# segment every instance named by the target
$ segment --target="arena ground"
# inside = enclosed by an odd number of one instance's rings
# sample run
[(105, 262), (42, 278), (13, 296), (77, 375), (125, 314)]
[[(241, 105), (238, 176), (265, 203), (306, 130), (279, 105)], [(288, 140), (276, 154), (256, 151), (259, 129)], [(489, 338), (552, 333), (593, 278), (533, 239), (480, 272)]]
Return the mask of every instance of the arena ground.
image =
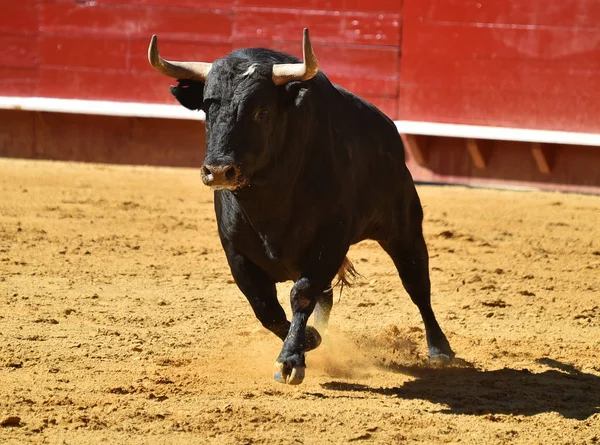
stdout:
[[(8, 444), (206, 444), (450, 443), (473, 444), (600, 444), (600, 196), (428, 186), (418, 186), (425, 213), (424, 229), (430, 250), (434, 310), (461, 362), (440, 370), (427, 365), (423, 326), (417, 310), (404, 292), (391, 261), (374, 242), (364, 242), (352, 248), (349, 255), (363, 277), (354, 288), (336, 289), (331, 331), (331, 351), (309, 352), (305, 383), (293, 388), (272, 381), (271, 370), (281, 342), (261, 327), (232, 280), (217, 237), (211, 192), (200, 183), (198, 170), (117, 166), (0, 159), (0, 442)], [(291, 283), (279, 285), (280, 299), (289, 315), (288, 294)]]

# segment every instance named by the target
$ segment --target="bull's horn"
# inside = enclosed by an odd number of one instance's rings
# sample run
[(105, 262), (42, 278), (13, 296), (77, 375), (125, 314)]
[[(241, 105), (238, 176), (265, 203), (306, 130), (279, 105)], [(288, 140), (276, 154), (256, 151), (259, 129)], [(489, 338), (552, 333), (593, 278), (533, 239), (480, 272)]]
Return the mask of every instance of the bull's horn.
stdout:
[(148, 59), (153, 68), (165, 75), (177, 79), (187, 79), (205, 82), (208, 74), (212, 66), (212, 63), (200, 62), (185, 62), (169, 61), (162, 58), (159, 53), (157, 42), (157, 36), (153, 34), (148, 50)]
[(289, 64), (277, 64), (273, 65), (272, 77), (273, 81), (276, 85), (283, 85), (293, 81), (304, 81), (309, 80), (315, 76), (319, 70), (318, 61), (314, 53), (309, 37), (309, 33), (307, 28), (304, 28), (303, 33), (303, 63)]

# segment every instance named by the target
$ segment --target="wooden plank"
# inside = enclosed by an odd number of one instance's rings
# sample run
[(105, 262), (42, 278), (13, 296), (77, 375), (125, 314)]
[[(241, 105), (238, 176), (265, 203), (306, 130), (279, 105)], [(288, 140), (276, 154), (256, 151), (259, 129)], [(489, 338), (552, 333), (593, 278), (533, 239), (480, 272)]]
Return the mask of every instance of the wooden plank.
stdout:
[(420, 135), (408, 134), (400, 134), (405, 147), (409, 154), (419, 166), (426, 166), (428, 161), (429, 153), (429, 137)]
[(36, 36), (30, 35), (24, 35), (14, 36), (6, 35), (1, 37), (2, 44), (3, 48), (2, 57), (0, 57), (0, 66), (9, 67), (35, 67), (37, 57), (38, 45)]
[(124, 39), (102, 39), (87, 37), (45, 36), (40, 36), (40, 63), (45, 66), (72, 68), (95, 68), (101, 70), (127, 70), (128, 52), (129, 42)]
[(10, 157), (35, 158), (35, 139), (36, 135), (34, 123), (34, 113), (10, 110), (0, 110), (0, 157)]
[(38, 72), (36, 68), (3, 67), (0, 67), (0, 91), (2, 95), (13, 96), (34, 96), (38, 95), (38, 85), (37, 87)]
[(233, 22), (232, 11), (204, 10), (193, 10), (178, 8), (149, 8), (138, 6), (93, 5), (89, 6), (79, 4), (63, 3), (51, 4), (41, 3), (40, 30), (43, 35), (66, 35), (74, 37), (131, 38), (148, 38), (153, 34), (157, 34), (164, 40), (185, 40), (222, 43), (230, 41)]
[(472, 161), (474, 165), (477, 169), (485, 169), (487, 165), (487, 161), (489, 157), (489, 147), (486, 146), (488, 141), (479, 140), (470, 138), (466, 138), (465, 141), (466, 146)]
[(481, 125), (504, 126), (508, 127), (600, 133), (600, 92), (590, 91), (586, 94), (572, 94), (568, 91), (557, 93), (466, 89), (447, 89), (425, 88), (418, 86), (406, 86), (401, 83), (398, 119), (405, 120)]
[(238, 5), (242, 7), (260, 7), (277, 9), (282, 7), (294, 9), (313, 10), (340, 11), (363, 12), (392, 13), (401, 13), (403, 6), (403, 0), (372, 0), (368, 1), (360, 0), (329, 0), (325, 1), (319, 0), (287, 0), (283, 3), (279, 0), (238, 0)]
[(547, 92), (558, 93), (567, 91), (571, 94), (577, 93), (581, 94), (590, 91), (600, 91), (600, 56), (597, 67), (581, 67), (570, 64), (566, 64), (561, 60), (543, 60), (469, 59), (459, 59), (441, 56), (431, 57), (424, 55), (418, 56), (411, 54), (403, 57), (401, 67), (401, 80), (404, 85), (418, 85), (429, 88), (450, 88), (473, 89), (507, 90), (533, 92)]
[[(89, 68), (110, 70), (154, 72), (148, 61), (147, 52), (150, 39), (138, 39), (134, 40), (125, 38), (115, 39), (101, 39), (89, 37), (44, 36), (40, 37), (40, 61), (43, 66), (56, 67)], [(230, 44), (180, 43), (161, 40), (160, 45), (161, 54), (173, 60), (212, 61), (229, 53), (232, 48)]]
[(384, 46), (398, 46), (400, 42), (401, 29), (400, 25), (401, 19), (399, 14), (371, 14), (348, 12), (338, 12), (303, 10), (239, 8), (236, 11), (236, 21), (234, 29), (234, 39), (240, 40), (247, 39), (277, 40), (284, 41), (298, 41), (304, 27), (308, 27), (311, 33), (311, 40), (315, 43), (323, 42), (329, 44), (339, 43), (348, 44), (358, 44)]
[(418, 16), (430, 21), (484, 24), (522, 25), (527, 27), (538, 26), (587, 27), (600, 27), (598, 19), (600, 15), (600, 2), (592, 0), (566, 0), (558, 2), (550, 2), (546, 0), (519, 0), (510, 2), (494, 0), (405, 0), (405, 16)]
[(38, 19), (37, 0), (21, 0), (17, 1), (7, 0), (0, 1), (0, 33), (19, 35), (34, 35), (37, 31)]
[(121, 72), (113, 71), (82, 69), (71, 69), (67, 70), (48, 67), (40, 67), (39, 72), (39, 95), (43, 97), (74, 98), (84, 98), (92, 100), (105, 100), (158, 103), (176, 104), (175, 99), (169, 94), (169, 85), (174, 84), (172, 80), (155, 72), (137, 73), (134, 80)]
[(99, 5), (131, 5), (147, 7), (160, 7), (179, 8), (202, 9), (208, 10), (215, 9), (232, 9), (234, 6), (234, 0), (205, 0), (201, 1), (195, 0), (94, 0), (95, 3)]
[(202, 161), (204, 142), (203, 124), (200, 122), (175, 120), (149, 119), (82, 115), (71, 115), (69, 119), (65, 119), (64, 115), (51, 113), (35, 113), (36, 156), (40, 158), (90, 162), (157, 165), (200, 166)]
[(535, 161), (537, 167), (540, 172), (544, 174), (550, 174), (552, 170), (553, 163), (555, 155), (555, 147), (547, 144), (541, 144), (536, 142), (531, 144), (531, 152)]
[(529, 60), (541, 60), (560, 61), (565, 64), (573, 64), (581, 67), (596, 66), (600, 63), (600, 30), (596, 28), (525, 28), (474, 26), (452, 23), (436, 23), (420, 21), (418, 17), (405, 16), (403, 24), (403, 34), (402, 51), (403, 55), (418, 57), (443, 57), (461, 59), (475, 58), (480, 59)]

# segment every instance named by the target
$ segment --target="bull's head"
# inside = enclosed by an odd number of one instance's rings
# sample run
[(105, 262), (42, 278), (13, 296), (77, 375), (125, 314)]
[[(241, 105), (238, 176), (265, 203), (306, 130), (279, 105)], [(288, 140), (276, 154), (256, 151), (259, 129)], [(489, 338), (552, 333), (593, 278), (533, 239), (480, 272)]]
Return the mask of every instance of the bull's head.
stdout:
[[(283, 149), (287, 121), (284, 117), (293, 109), (301, 106), (308, 88), (303, 82), (312, 79), (318, 72), (318, 62), (314, 54), (307, 29), (303, 31), (303, 62), (299, 63), (295, 58), (279, 53), (256, 50), (258, 64), (237, 51), (212, 63), (200, 62), (177, 62), (165, 60), (159, 55), (156, 36), (152, 37), (148, 53), (150, 63), (158, 72), (178, 80), (178, 86), (171, 87), (171, 92), (184, 107), (191, 109), (203, 110), (206, 115), (207, 142), (205, 159), (201, 170), (203, 182), (215, 189), (236, 189), (248, 183), (255, 174), (268, 167)], [(284, 58), (291, 63), (279, 63)]]

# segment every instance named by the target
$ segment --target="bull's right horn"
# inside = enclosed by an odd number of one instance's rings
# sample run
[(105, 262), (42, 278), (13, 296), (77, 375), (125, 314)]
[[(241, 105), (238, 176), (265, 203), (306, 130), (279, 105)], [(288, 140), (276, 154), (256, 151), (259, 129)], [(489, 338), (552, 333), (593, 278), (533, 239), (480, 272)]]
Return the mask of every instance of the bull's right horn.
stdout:
[(272, 70), (272, 76), (273, 82), (277, 85), (284, 85), (293, 81), (306, 81), (311, 79), (318, 73), (319, 69), (318, 61), (313, 51), (312, 45), (310, 41), (308, 29), (304, 27), (303, 34), (303, 63), (285, 64), (274, 64)]
[(153, 68), (164, 75), (177, 79), (184, 79), (195, 80), (205, 82), (208, 74), (212, 66), (212, 63), (202, 62), (187, 62), (169, 61), (162, 58), (159, 53), (157, 42), (157, 36), (153, 34), (148, 50), (148, 59)]

